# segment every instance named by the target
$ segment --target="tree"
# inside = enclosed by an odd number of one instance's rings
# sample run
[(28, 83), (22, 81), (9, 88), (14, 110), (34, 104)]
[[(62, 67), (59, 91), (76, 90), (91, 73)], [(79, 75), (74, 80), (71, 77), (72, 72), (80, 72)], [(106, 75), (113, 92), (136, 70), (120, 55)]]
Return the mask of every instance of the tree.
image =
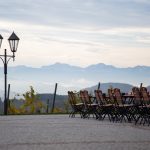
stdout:
[(13, 98), (10, 102), (9, 100), (9, 104), (8, 107), (9, 105), (8, 109), (8, 113), (11, 114), (19, 114), (20, 112), (16, 107), (14, 103), (14, 99)]
[(30, 86), (30, 91), (28, 91), (24, 94), (23, 95), (25, 101), (23, 105), (23, 106), (25, 109), (26, 113), (32, 113), (30, 114), (36, 113), (40, 113), (43, 108), (45, 109), (45, 107), (43, 103), (39, 100), (39, 98), (35, 92), (32, 86)]
[(61, 108), (57, 107), (55, 107), (53, 111), (53, 113), (62, 113), (63, 111)]

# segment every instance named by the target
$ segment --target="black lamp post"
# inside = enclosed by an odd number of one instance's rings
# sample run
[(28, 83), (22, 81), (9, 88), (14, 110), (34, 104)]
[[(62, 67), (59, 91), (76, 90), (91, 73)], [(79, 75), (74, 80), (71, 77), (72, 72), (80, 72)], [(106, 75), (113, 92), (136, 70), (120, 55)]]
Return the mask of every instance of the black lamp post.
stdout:
[[(4, 55), (0, 55), (0, 59), (1, 59), (4, 65), (4, 78), (5, 76), (4, 85), (5, 89), (3, 90), (5, 91), (4, 96), (4, 115), (7, 115), (8, 111), (8, 107), (7, 94), (7, 65), (10, 59), (13, 58), (13, 62), (15, 57), (15, 52), (17, 51), (18, 43), (19, 43), (19, 39), (15, 33), (13, 32), (9, 38), (8, 40), (9, 42), (10, 48), (13, 54), (14, 55), (7, 55), (7, 51), (5, 48), (4, 53)], [(2, 43), (3, 38), (0, 34), (0, 48)]]

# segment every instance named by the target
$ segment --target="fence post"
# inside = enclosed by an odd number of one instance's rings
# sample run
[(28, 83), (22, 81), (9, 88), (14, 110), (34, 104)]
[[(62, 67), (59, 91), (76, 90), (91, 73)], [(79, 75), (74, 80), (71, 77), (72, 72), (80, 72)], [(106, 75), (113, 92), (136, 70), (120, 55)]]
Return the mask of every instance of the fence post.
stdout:
[(47, 105), (46, 112), (48, 115), (49, 107), (49, 99), (47, 99)]
[(99, 91), (100, 87), (100, 81), (98, 84), (98, 88), (97, 88)]
[(8, 108), (10, 108), (10, 102), (9, 98), (10, 94), (10, 84), (8, 84), (8, 91), (7, 95), (8, 93), (7, 98)]
[(54, 94), (52, 107), (51, 113), (53, 113), (55, 105), (55, 101), (57, 89), (57, 82), (55, 85), (55, 89)]

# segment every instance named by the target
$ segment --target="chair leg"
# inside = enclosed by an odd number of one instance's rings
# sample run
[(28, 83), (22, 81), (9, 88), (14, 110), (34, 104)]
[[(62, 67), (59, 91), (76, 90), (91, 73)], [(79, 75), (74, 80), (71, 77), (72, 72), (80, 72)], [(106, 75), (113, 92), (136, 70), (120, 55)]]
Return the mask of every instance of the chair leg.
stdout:
[(135, 125), (136, 125), (141, 117), (140, 114), (135, 120)]

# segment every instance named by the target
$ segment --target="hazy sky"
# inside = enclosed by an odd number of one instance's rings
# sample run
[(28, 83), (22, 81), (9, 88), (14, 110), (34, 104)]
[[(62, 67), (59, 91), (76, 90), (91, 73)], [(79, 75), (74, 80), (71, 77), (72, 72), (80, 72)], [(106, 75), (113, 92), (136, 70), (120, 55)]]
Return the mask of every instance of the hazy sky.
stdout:
[(150, 0), (23, 0), (0, 0), (0, 33), (4, 38), (2, 45), (1, 51), (1, 55), (5, 47), (9, 49), (7, 39), (14, 30), (20, 39), (18, 50), (16, 57), (16, 61), (9, 65), (24, 65), (40, 67), (40, 66), (52, 64), (58, 62), (81, 66), (87, 66), (91, 64), (101, 63), (109, 64), (121, 67), (124, 67), (140, 65), (146, 65), (150, 66)]

